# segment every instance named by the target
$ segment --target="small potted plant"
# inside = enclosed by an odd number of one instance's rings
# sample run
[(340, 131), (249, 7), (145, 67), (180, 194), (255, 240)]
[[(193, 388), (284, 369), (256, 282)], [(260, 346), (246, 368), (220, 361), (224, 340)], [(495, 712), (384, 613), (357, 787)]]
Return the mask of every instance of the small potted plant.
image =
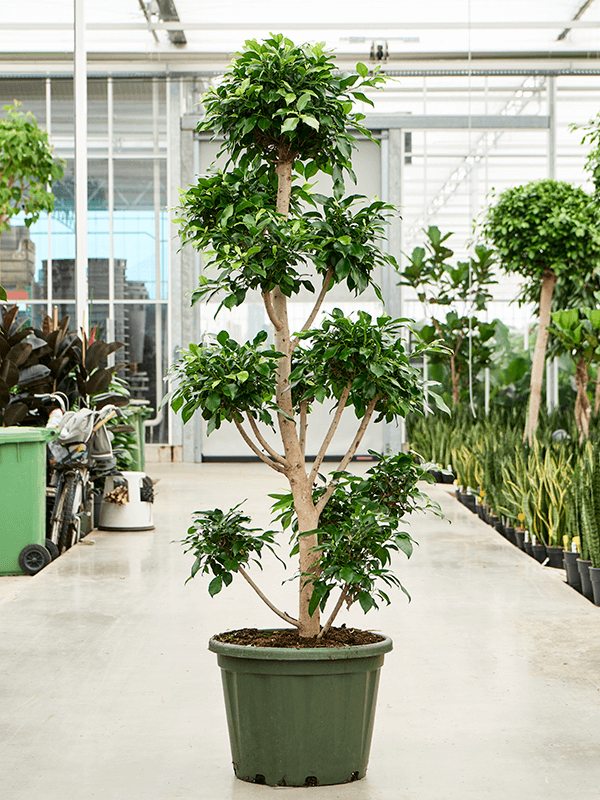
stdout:
[[(353, 107), (355, 99), (369, 102), (363, 92), (384, 80), (359, 63), (356, 74), (342, 75), (321, 46), (296, 46), (279, 34), (264, 42), (248, 41), (219, 86), (205, 97), (206, 116), (198, 128), (223, 137), (222, 151), (229, 155), (228, 171), (214, 170), (183, 192), (179, 220), (183, 241), (209, 251), (215, 277), (201, 276), (193, 302), (220, 294), (225, 309), (242, 304), (251, 289), (260, 292), (275, 341), (269, 345), (267, 330), (241, 345), (225, 331), (185, 350), (170, 374), (174, 385), (167, 400), (186, 422), (198, 411), (206, 421), (208, 434), (226, 422), (234, 424), (255, 455), (289, 482), (289, 492), (274, 496), (274, 516), (293, 532), (293, 554), (298, 556), (298, 616), (281, 611), (264, 595), (246, 568), (275, 544), (275, 531), (256, 531), (241, 509), (198, 511), (183, 543), (195, 557), (191, 575), (210, 574), (209, 593), (215, 595), (241, 575), (287, 626), (284, 630), (229, 632), (212, 638), (210, 644), (221, 664), (235, 773), (241, 779), (273, 785), (338, 784), (365, 776), (379, 670), (392, 644), (388, 637), (332, 626), (342, 607), (358, 603), (365, 612), (390, 601), (388, 589), (401, 586), (390, 564), (394, 552), (412, 553), (413, 540), (401, 521), (412, 510), (432, 506), (416, 485), (425, 475), (409, 454), (383, 455), (362, 478), (347, 471), (371, 420), (392, 421), (422, 407), (420, 376), (410, 360), (427, 349), (418, 340), (410, 354), (401, 335), (408, 321), (359, 312), (349, 317), (336, 308), (315, 327), (329, 288), (342, 283), (357, 295), (372, 285), (375, 268), (397, 264), (376, 245), (392, 206), (355, 195), (344, 197), (343, 171), (351, 173), (352, 128), (368, 135)], [(344, 411), (354, 411), (357, 430), (335, 472), (323, 477), (322, 464)], [(312, 462), (306, 462), (306, 434), (311, 406), (331, 403), (331, 424)], [(313, 294), (313, 308), (299, 331), (289, 327), (288, 300), (302, 291)], [(333, 196), (312, 193), (308, 181), (320, 171), (332, 177)], [(280, 449), (270, 445), (266, 432), (269, 426), (280, 433)]]

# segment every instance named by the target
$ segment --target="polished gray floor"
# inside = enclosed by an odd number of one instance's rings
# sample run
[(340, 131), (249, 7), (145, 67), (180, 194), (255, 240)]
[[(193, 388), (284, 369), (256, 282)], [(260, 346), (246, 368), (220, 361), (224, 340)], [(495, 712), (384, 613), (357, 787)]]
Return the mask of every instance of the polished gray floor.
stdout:
[[(410, 529), (420, 545), (411, 560), (399, 559), (399, 574), (413, 597), (410, 605), (400, 592), (391, 607), (366, 617), (355, 609), (344, 620), (349, 624), (380, 629), (392, 636), (395, 646), (384, 667), (369, 771), (366, 780), (341, 787), (278, 789), (241, 783), (232, 774), (217, 665), (205, 646), (211, 634), (230, 627), (273, 625), (275, 619), (243, 582), (237, 581), (221, 596), (211, 600), (201, 579), (183, 586), (191, 563), (174, 541), (184, 535), (192, 510), (218, 506), (228, 508), (243, 499), (259, 525), (267, 522), (264, 494), (282, 487), (281, 480), (262, 465), (155, 465), (148, 470), (158, 482), (154, 532), (95, 533), (33, 578), (0, 578), (0, 797), (4, 800), (169, 800), (179, 798), (254, 800), (280, 792), (292, 796), (308, 794), (315, 800), (596, 800), (600, 795), (600, 610), (569, 588), (558, 571), (540, 567), (463, 508), (441, 486), (430, 489), (451, 522), (424, 515), (414, 519)], [(292, 585), (280, 586), (284, 573), (276, 564), (257, 579), (285, 609), (294, 610)]]

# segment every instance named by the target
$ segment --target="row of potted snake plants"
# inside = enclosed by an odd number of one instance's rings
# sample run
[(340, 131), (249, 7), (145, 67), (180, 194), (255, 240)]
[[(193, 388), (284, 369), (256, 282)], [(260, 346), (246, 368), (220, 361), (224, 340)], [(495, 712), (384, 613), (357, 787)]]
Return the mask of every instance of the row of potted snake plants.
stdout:
[[(456, 425), (436, 417), (436, 425), (431, 427), (430, 434), (438, 436), (444, 443), (453, 442), (449, 464), (456, 476), (457, 498), (515, 545), (547, 566), (566, 569), (567, 583), (600, 606), (600, 444), (589, 440), (582, 445), (564, 429), (552, 430), (557, 421), (548, 420), (531, 445), (524, 443), (519, 427), (510, 420), (488, 419), (467, 424), (459, 419)], [(411, 445), (425, 460), (433, 460), (436, 450), (428, 447), (423, 422), (411, 430)], [(573, 427), (563, 420), (569, 431)]]

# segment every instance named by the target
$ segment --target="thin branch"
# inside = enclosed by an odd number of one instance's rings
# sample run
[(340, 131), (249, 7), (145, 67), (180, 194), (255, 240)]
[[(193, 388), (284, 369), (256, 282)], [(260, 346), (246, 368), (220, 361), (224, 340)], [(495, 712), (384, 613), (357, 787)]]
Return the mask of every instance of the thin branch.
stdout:
[(252, 441), (244, 429), (241, 423), (234, 419), (235, 424), (243, 439), (258, 457), (273, 469), (281, 473), (284, 473), (284, 468), (272, 460), (260, 450), (256, 444)]
[(349, 590), (349, 586), (350, 585), (346, 584), (343, 589), (337, 602), (335, 607), (326, 623), (316, 638), (321, 640), (330, 629), (342, 606), (347, 597)]
[(284, 466), (288, 463), (285, 458), (274, 450), (263, 437), (253, 417), (247, 412), (247, 416), (253, 431), (259, 443), (267, 452), (271, 457)]
[(328, 431), (313, 465), (309, 478), (309, 486), (313, 485), (325, 455), (338, 426), (349, 396), (352, 384), (348, 384), (343, 390), (336, 408), (335, 414)]
[[(306, 444), (307, 422), (307, 402), (309, 401), (305, 400), (300, 403), (300, 425), (299, 440), (302, 456), (306, 457)], [(600, 367), (599, 369), (599, 377), (600, 375)]]
[(291, 617), (284, 612), (280, 611), (277, 607), (272, 604), (241, 566), (239, 566), (237, 571), (240, 573), (270, 609), (277, 615), (285, 621), (299, 628), (300, 623), (295, 619)]
[[(301, 329), (301, 332), (308, 330), (314, 321), (321, 307), (332, 280), (334, 272), (332, 267), (329, 267), (324, 277), (322, 288), (313, 308), (310, 315)], [(293, 340), (291, 350), (294, 351), (298, 345), (300, 340), (297, 337)]]
[(263, 299), (266, 310), (269, 318), (276, 330), (281, 331), (283, 328), (283, 324), (276, 315), (273, 306), (271, 295), (271, 293), (267, 291), (262, 294)]
[[(379, 399), (378, 393), (370, 403), (367, 409), (354, 439), (350, 447), (337, 468), (337, 472), (343, 471), (351, 460), (355, 453), (363, 437), (367, 427), (373, 414), (377, 403)], [(336, 481), (332, 481), (316, 506), (317, 513), (320, 514), (334, 490), (337, 483)]]

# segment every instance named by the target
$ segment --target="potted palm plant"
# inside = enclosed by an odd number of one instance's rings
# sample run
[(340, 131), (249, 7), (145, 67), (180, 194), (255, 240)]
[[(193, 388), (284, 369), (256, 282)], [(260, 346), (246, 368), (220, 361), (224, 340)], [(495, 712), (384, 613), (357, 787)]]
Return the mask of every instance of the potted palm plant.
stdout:
[[(274, 515), (293, 531), (293, 553), (298, 556), (298, 616), (277, 609), (248, 574), (247, 566), (276, 544), (274, 531), (257, 531), (240, 508), (198, 512), (184, 542), (195, 558), (191, 574), (210, 574), (209, 592), (214, 596), (240, 575), (288, 626), (283, 630), (231, 632), (211, 638), (210, 646), (221, 664), (235, 773), (241, 779), (273, 785), (339, 784), (365, 776), (379, 670), (393, 643), (386, 637), (332, 626), (341, 608), (358, 602), (365, 612), (391, 600), (386, 591), (401, 584), (392, 571), (391, 556), (398, 551), (410, 556), (414, 542), (400, 522), (408, 512), (431, 505), (416, 484), (425, 474), (409, 454), (384, 455), (362, 478), (347, 470), (371, 420), (391, 421), (423, 406), (419, 376), (409, 359), (426, 351), (418, 341), (410, 355), (400, 334), (407, 321), (359, 313), (347, 317), (337, 308), (315, 327), (329, 288), (342, 283), (357, 295), (373, 285), (375, 269), (397, 264), (376, 245), (392, 207), (380, 201), (344, 195), (343, 172), (351, 174), (352, 128), (369, 136), (353, 106), (384, 79), (358, 63), (356, 74), (342, 75), (321, 46), (296, 46), (279, 34), (263, 42), (249, 41), (228, 70), (221, 84), (205, 97), (206, 116), (198, 128), (223, 138), (222, 152), (229, 155), (228, 170), (213, 170), (182, 193), (179, 223), (183, 241), (209, 252), (213, 277), (201, 276), (193, 303), (220, 294), (225, 309), (241, 305), (251, 289), (260, 292), (275, 343), (269, 345), (267, 330), (241, 345), (225, 331), (185, 350), (170, 374), (174, 384), (167, 400), (186, 422), (198, 411), (206, 421), (208, 434), (226, 422), (235, 425), (255, 456), (288, 480), (290, 492), (274, 497)], [(357, 430), (335, 472), (321, 476), (323, 461), (344, 411), (355, 412)], [(311, 406), (329, 402), (332, 422), (312, 462), (306, 462), (306, 434)], [(291, 328), (287, 302), (302, 291), (313, 295), (312, 310), (299, 330)], [(320, 172), (332, 177), (333, 196), (312, 193), (308, 181)], [(279, 432), (280, 446), (272, 446), (268, 427)], [(334, 607), (321, 619), (330, 598)]]

